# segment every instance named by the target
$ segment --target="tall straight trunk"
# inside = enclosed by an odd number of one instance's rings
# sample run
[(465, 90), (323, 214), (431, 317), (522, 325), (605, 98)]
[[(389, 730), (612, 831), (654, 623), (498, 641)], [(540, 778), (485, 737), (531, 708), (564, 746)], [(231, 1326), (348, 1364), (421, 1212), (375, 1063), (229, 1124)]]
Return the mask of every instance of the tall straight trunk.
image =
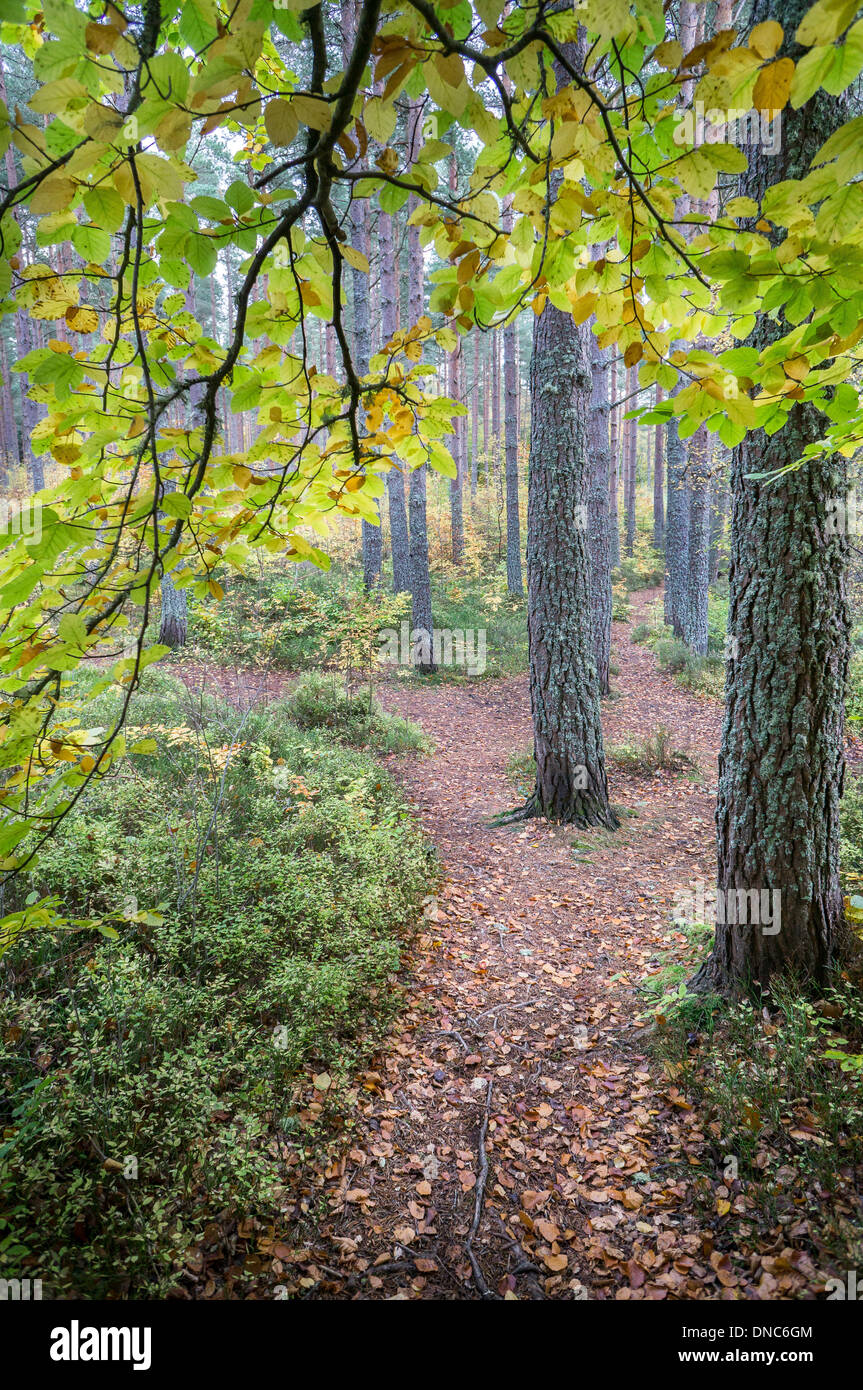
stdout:
[(586, 328), (586, 351), (590, 357), (592, 381), (587, 432), (589, 475), (587, 514), (593, 644), (597, 689), (600, 695), (608, 694), (611, 638), (612, 602), (609, 492), (610, 452), (609, 431), (608, 352), (600, 349), (595, 335)]
[(499, 330), (495, 329), (491, 333), (492, 371), (491, 428), (494, 456), (494, 465), (496, 470), (500, 459), (502, 438), (500, 403), (500, 337)]
[[(717, 811), (718, 887), (723, 893), (763, 890), (780, 895), (781, 930), (766, 932), (757, 926), (717, 921), (714, 949), (695, 984), (728, 993), (769, 982), (773, 975), (788, 969), (821, 985), (840, 953), (845, 937), (839, 870), (839, 809), (844, 777), (844, 694), (849, 652), (847, 588), (848, 541), (825, 523), (828, 500), (846, 492), (846, 464), (840, 456), (817, 457), (766, 485), (751, 474), (777, 471), (799, 459), (806, 445), (822, 436), (827, 421), (812, 403), (797, 402), (775, 435), (753, 430), (734, 451), (731, 474), (731, 563), (729, 581), (729, 631), (733, 638), (726, 685), (726, 708), (721, 744)], [(845, 105), (820, 90), (798, 110), (784, 109), (781, 149), (771, 157), (755, 144), (745, 149), (750, 165), (740, 181), (740, 194), (759, 200), (772, 183), (805, 177), (816, 152), (846, 117)], [(787, 0), (781, 13), (785, 36), (778, 56), (798, 61), (803, 54), (792, 38), (808, 7), (808, 0)], [(786, 324), (761, 314), (748, 342), (762, 352), (786, 330)], [(768, 19), (770, 0), (754, 0), (752, 25)]]
[(490, 423), (491, 401), (492, 361), (491, 355), (492, 349), (492, 336), (484, 334), (483, 352), (482, 388), (483, 396), (483, 442), (484, 464), (484, 483), (488, 483), (491, 454), (491, 428)]
[(471, 412), (472, 434), (470, 470), (470, 484), (471, 506), (475, 505), (478, 483), (479, 412), (480, 378), (480, 341), (481, 335), (476, 330), (473, 335), (473, 381), (471, 395)]
[(665, 576), (664, 609), (665, 621), (672, 629), (675, 636), (684, 638), (688, 568), (689, 500), (686, 476), (686, 445), (680, 438), (676, 419), (671, 417), (666, 426), (666, 480), (667, 494), (665, 540)]
[[(655, 427), (654, 450), (653, 530), (653, 545), (656, 550), (661, 550), (664, 543), (665, 512), (664, 507), (664, 471), (663, 426), (658, 423)], [(663, 397), (662, 389), (657, 383), (656, 390), (656, 404), (660, 403)]]
[(587, 427), (592, 381), (587, 348), (571, 316), (548, 304), (534, 323), (530, 378), (531, 400), (531, 443), (528, 479), (528, 531), (527, 554), (530, 685), (537, 781), (528, 809), (553, 820), (585, 826), (595, 824), (614, 829), (618, 823), (609, 803), (593, 644), (590, 568), (586, 528), (576, 523), (588, 503), (590, 484)]
[[(453, 454), (456, 467), (456, 475), (450, 482), (451, 552), (453, 563), (460, 564), (464, 561), (463, 469), (458, 426), (460, 422), (457, 418), (453, 449)], [(450, 355), (449, 368), (450, 385), (449, 391), (452, 398), (458, 400), (461, 395), (462, 342), (460, 338), (456, 350)]]
[[(516, 332), (516, 321), (512, 319), (505, 326), (503, 332), (505, 409), (504, 415), (505, 445), (506, 529), (507, 585), (509, 593), (521, 597), (523, 593), (519, 501)], [(505, 199), (502, 224), (505, 231), (511, 231), (513, 223), (511, 199)]]
[[(531, 421), (528, 497), (527, 574), (531, 701), (537, 781), (525, 812), (580, 826), (596, 824), (615, 829), (619, 823), (609, 803), (599, 698), (596, 686), (589, 558), (586, 529), (576, 523), (588, 501), (590, 485), (587, 426), (592, 384), (591, 364), (584, 337), (570, 316), (548, 303), (533, 325), (533, 348), (530, 367)], [(582, 45), (565, 45), (571, 63), (583, 62)], [(556, 74), (559, 88), (569, 81), (559, 67)], [(552, 185), (559, 182), (559, 173), (552, 175)]]
[[(636, 495), (637, 437), (637, 420), (633, 419), (624, 422), (625, 436), (624, 506), (626, 539), (625, 544), (626, 555), (630, 557), (634, 554), (636, 527), (636, 513), (635, 509)], [(636, 368), (629, 368), (626, 375), (626, 394), (628, 398), (627, 409), (632, 409), (636, 403), (634, 395), (638, 385)]]
[(689, 440), (687, 474), (689, 505), (687, 560), (687, 578), (684, 617), (684, 641), (698, 655), (706, 655), (708, 642), (709, 536), (710, 514), (710, 476), (711, 444), (706, 426), (702, 425)]
[[(424, 463), (409, 473), (409, 517), (410, 577), (412, 604), (412, 620), (415, 637), (414, 661), (418, 670), (427, 674), (435, 669), (433, 658), (433, 621), (429, 564), (427, 524), (427, 467)], [(408, 263), (408, 313), (410, 324), (415, 326), (424, 311), (423, 257), (419, 229), (409, 225), (407, 235)], [(422, 105), (418, 104), (411, 108), (409, 123), (413, 147), (421, 121)], [(412, 194), (408, 207), (411, 213), (418, 204)]]
[[(371, 346), (370, 275), (354, 268), (351, 273), (351, 286), (353, 333), (352, 347), (355, 371), (360, 378), (368, 374)], [(378, 514), (378, 524), (361, 521), (363, 579), (366, 588), (370, 589), (380, 584), (382, 569), (382, 529), (380, 523), (380, 505), (377, 500), (375, 504)], [(371, 255), (368, 199), (360, 199), (349, 203), (346, 220), (349, 240), (354, 247), (364, 253), (371, 263)], [(356, 20), (356, 0), (345, 0), (341, 14), (341, 24), (343, 59), (346, 64), (353, 49)]]
[(712, 584), (718, 579), (721, 557), (724, 545), (726, 517), (728, 509), (728, 473), (727, 450), (719, 445), (720, 461), (714, 473), (711, 490), (709, 579)]
[(610, 419), (609, 514), (610, 546), (610, 559), (612, 568), (616, 568), (620, 562), (619, 507), (620, 451), (620, 432), (621, 406), (616, 403), (618, 386), (617, 363), (614, 358), (609, 365), (609, 387), (612, 406)]
[[(395, 592), (410, 591), (410, 561), (408, 528), (403, 474), (397, 460), (387, 473), (386, 479), (393, 571), (393, 588)], [(378, 237), (380, 257), (380, 284), (382, 345), (386, 346), (396, 333), (397, 270), (394, 235), (394, 222), (391, 214), (381, 211), (378, 215)]]

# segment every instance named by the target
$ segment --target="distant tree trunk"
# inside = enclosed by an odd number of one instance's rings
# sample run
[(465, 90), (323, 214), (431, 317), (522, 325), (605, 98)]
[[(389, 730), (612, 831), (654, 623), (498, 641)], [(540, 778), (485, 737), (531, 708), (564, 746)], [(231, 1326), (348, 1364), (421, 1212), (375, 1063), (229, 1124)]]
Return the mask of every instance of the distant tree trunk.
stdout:
[(610, 419), (609, 515), (610, 547), (610, 562), (613, 570), (620, 564), (619, 506), (620, 423), (622, 409), (616, 402), (618, 386), (617, 365), (615, 358), (609, 363), (609, 388), (612, 407)]
[[(636, 528), (636, 478), (637, 456), (637, 420), (633, 419), (625, 422), (625, 446), (624, 505), (626, 538), (625, 543), (626, 556), (630, 557), (634, 555)], [(638, 402), (634, 397), (638, 384), (636, 368), (629, 368), (626, 375), (626, 393), (628, 398), (626, 408), (630, 411)]]
[(601, 349), (593, 332), (586, 329), (585, 352), (590, 355), (592, 382), (587, 433), (589, 484), (587, 515), (594, 659), (596, 667), (597, 692), (601, 695), (608, 694), (611, 638), (612, 603), (609, 492), (610, 452), (609, 437), (608, 352)]
[(689, 504), (686, 596), (684, 614), (684, 641), (698, 655), (706, 655), (708, 642), (709, 534), (710, 512), (710, 441), (706, 426), (702, 425), (690, 439), (688, 463), (688, 492)]
[[(360, 377), (368, 374), (371, 348), (370, 275), (359, 269), (353, 269), (351, 275), (354, 368)], [(361, 525), (363, 578), (365, 587), (370, 590), (380, 584), (382, 569), (382, 529), (380, 523), (380, 504), (376, 501), (379, 518), (377, 525), (364, 520)], [(347, 216), (349, 241), (371, 261), (368, 199), (358, 199), (349, 201)], [(345, 0), (341, 13), (343, 59), (346, 63), (352, 51), (355, 28), (355, 0)]]
[(187, 638), (187, 595), (185, 589), (177, 589), (170, 573), (164, 573), (160, 582), (161, 608), (158, 642), (174, 649), (185, 646)]
[[(507, 584), (509, 593), (519, 597), (523, 596), (519, 499), (518, 442), (516, 332), (516, 322), (513, 318), (505, 326), (503, 332), (505, 411), (505, 476), (506, 496)], [(504, 199), (502, 224), (505, 231), (511, 231), (513, 223), (511, 198)]]
[(472, 411), (472, 439), (470, 473), (470, 484), (471, 506), (475, 505), (478, 483), (479, 414), (480, 384), (481, 380), (480, 367), (480, 334), (474, 330), (473, 379), (471, 407)]
[[(714, 951), (696, 979), (696, 986), (731, 993), (767, 984), (776, 973), (791, 970), (822, 985), (846, 939), (839, 876), (839, 809), (844, 777), (844, 697), (849, 651), (849, 619), (847, 599), (848, 540), (828, 526), (827, 500), (846, 494), (846, 464), (840, 456), (813, 456), (804, 466), (765, 485), (750, 474), (779, 471), (799, 458), (807, 445), (822, 436), (827, 422), (812, 403), (794, 404), (783, 428), (770, 437), (760, 429), (747, 435), (733, 454), (729, 631), (733, 641), (726, 685), (726, 707), (720, 755), (717, 813), (718, 887), (724, 894), (760, 891), (779, 903), (782, 929), (766, 931), (750, 922), (717, 921)], [(845, 105), (820, 90), (798, 110), (784, 109), (781, 149), (771, 157), (758, 144), (746, 147), (750, 167), (740, 180), (740, 193), (759, 201), (773, 183), (806, 177), (814, 155), (848, 114)], [(792, 39), (810, 0), (786, 0), (781, 13), (785, 36), (778, 55), (798, 61), (804, 52)], [(788, 329), (786, 324), (762, 313), (748, 342), (762, 352)], [(765, 21), (773, 11), (769, 0), (755, 0), (750, 23)]]
[[(408, 528), (403, 475), (397, 459), (386, 475), (393, 571), (393, 588), (395, 592), (410, 591), (410, 561)], [(393, 216), (381, 210), (378, 215), (378, 240), (380, 255), (380, 282), (382, 346), (388, 344), (396, 332), (397, 268), (393, 230)]]
[(491, 454), (490, 421), (491, 399), (491, 380), (492, 374), (491, 361), (492, 339), (490, 334), (485, 334), (483, 344), (483, 364), (482, 381), (483, 403), (483, 442), (484, 464), (484, 482), (488, 483)]
[[(413, 629), (419, 635), (414, 654), (416, 668), (424, 674), (435, 670), (433, 658), (433, 625), (427, 527), (427, 467), (424, 463), (409, 473), (410, 565)], [(423, 256), (418, 227), (409, 226), (407, 238), (408, 252), (408, 316), (412, 326), (417, 323), (424, 310)], [(410, 124), (412, 149), (416, 147), (422, 112), (421, 103), (411, 107)], [(408, 205), (411, 212), (417, 204), (412, 194)]]
[[(665, 512), (664, 507), (664, 465), (663, 442), (663, 426), (659, 423), (655, 427), (654, 454), (654, 514), (653, 545), (655, 549), (661, 551), (664, 541)], [(657, 383), (656, 390), (656, 405), (660, 403), (663, 396), (662, 389)]]
[[(451, 551), (453, 563), (462, 564), (464, 559), (463, 475), (463, 468), (458, 433), (458, 421), (456, 421), (456, 434), (453, 446), (454, 461), (456, 465), (456, 476), (450, 480)], [(462, 343), (460, 339), (456, 350), (451, 354), (449, 367), (450, 383), (450, 394), (453, 399), (460, 400), (461, 388)]]
[(726, 518), (728, 507), (728, 489), (727, 458), (724, 456), (714, 475), (711, 491), (710, 548), (709, 573), (710, 582), (715, 583), (718, 577), (721, 557), (724, 544)]
[(665, 620), (677, 637), (684, 638), (688, 567), (689, 501), (686, 479), (686, 445), (680, 438), (676, 418), (671, 417), (666, 426), (666, 475), (667, 497), (665, 537), (665, 587), (664, 598)]
[(495, 329), (490, 333), (492, 360), (491, 432), (493, 441), (494, 466), (497, 470), (500, 455), (501, 438), (500, 401), (500, 355), (499, 330)]

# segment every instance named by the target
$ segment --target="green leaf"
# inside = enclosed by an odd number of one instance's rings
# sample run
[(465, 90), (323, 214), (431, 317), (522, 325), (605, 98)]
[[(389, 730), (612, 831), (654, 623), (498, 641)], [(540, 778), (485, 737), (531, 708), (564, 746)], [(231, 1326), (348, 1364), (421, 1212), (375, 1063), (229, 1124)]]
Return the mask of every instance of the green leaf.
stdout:
[(110, 254), (111, 242), (109, 233), (101, 228), (90, 223), (76, 225), (72, 233), (72, 243), (78, 253), (85, 261), (100, 264), (106, 262)]
[(185, 241), (185, 250), (186, 258), (191, 269), (194, 273), (203, 278), (207, 277), (214, 271), (218, 257), (217, 248), (213, 239), (199, 233), (191, 233)]
[(164, 513), (171, 517), (185, 519), (190, 515), (192, 508), (191, 499), (181, 492), (171, 492), (162, 497), (161, 508)]
[(125, 218), (126, 206), (123, 200), (113, 187), (107, 184), (99, 184), (84, 194), (84, 206), (92, 223), (110, 233), (118, 231), (123, 224)]

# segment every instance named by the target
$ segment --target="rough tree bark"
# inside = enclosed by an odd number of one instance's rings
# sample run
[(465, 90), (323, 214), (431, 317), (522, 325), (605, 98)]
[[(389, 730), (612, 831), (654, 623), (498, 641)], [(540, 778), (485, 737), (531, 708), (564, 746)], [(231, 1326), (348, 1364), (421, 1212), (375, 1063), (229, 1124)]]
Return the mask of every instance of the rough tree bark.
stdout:
[[(590, 597), (590, 566), (586, 529), (574, 523), (588, 500), (590, 473), (587, 451), (587, 422), (592, 385), (590, 361), (583, 338), (571, 316), (548, 303), (533, 325), (533, 348), (530, 367), (531, 435), (528, 486), (527, 578), (531, 708), (533, 717), (536, 785), (524, 811), (566, 823), (617, 828), (618, 822), (608, 798), (603, 739), (593, 648), (593, 628)], [(578, 47), (567, 44), (573, 62), (581, 61)], [(569, 81), (559, 70), (558, 85)]]
[[(410, 580), (412, 600), (412, 621), (414, 630), (423, 635), (414, 654), (416, 669), (424, 673), (434, 672), (433, 649), (433, 626), (427, 528), (427, 466), (423, 464), (409, 474), (409, 510)], [(411, 327), (417, 323), (424, 310), (423, 257), (419, 229), (409, 225), (407, 237), (408, 261), (408, 316)], [(412, 104), (409, 120), (411, 157), (415, 158), (418, 151), (421, 133), (422, 104)], [(417, 203), (412, 194), (408, 207), (412, 212)]]
[(686, 589), (684, 611), (684, 641), (698, 655), (706, 655), (708, 638), (709, 540), (711, 479), (711, 444), (706, 426), (702, 425), (690, 439), (687, 464), (688, 523)]
[[(354, 368), (360, 377), (368, 374), (371, 345), (370, 275), (354, 268), (351, 273)], [(369, 590), (380, 584), (382, 569), (382, 529), (380, 523), (380, 504), (376, 501), (379, 519), (377, 525), (363, 520), (361, 528), (363, 577), (365, 586)], [(347, 220), (348, 240), (371, 260), (370, 251), (369, 205), (368, 198), (349, 202)], [(356, 20), (356, 0), (345, 0), (341, 16), (343, 55), (346, 64), (353, 49)]]
[(684, 632), (688, 567), (689, 501), (686, 483), (686, 445), (680, 438), (676, 419), (672, 416), (666, 426), (666, 481), (667, 495), (665, 537), (665, 574), (664, 611), (665, 621), (672, 629), (675, 636), (683, 638)]
[(609, 365), (609, 387), (612, 406), (610, 417), (610, 455), (609, 490), (610, 563), (613, 570), (620, 564), (619, 506), (620, 425), (621, 407), (616, 403), (618, 386), (617, 362), (614, 358)]
[[(393, 572), (393, 588), (395, 592), (410, 592), (410, 560), (408, 527), (403, 474), (397, 460), (386, 474), (386, 480)], [(382, 211), (378, 214), (378, 236), (380, 259), (381, 314), (382, 344), (385, 348), (397, 331), (397, 308), (398, 280), (393, 215)]]
[[(516, 322), (513, 318), (505, 326), (503, 332), (504, 367), (505, 417), (504, 425), (505, 437), (506, 533), (507, 583), (509, 593), (519, 597), (523, 596), (519, 500), (517, 384), (516, 337)], [(511, 231), (513, 222), (510, 198), (504, 201), (503, 226), (506, 231)]]
[[(748, 476), (754, 472), (778, 470), (798, 458), (806, 444), (822, 435), (826, 421), (812, 404), (795, 403), (783, 429), (772, 436), (755, 430), (734, 450), (731, 477), (732, 502), (729, 631), (732, 638), (720, 759), (717, 813), (718, 889), (780, 892), (781, 930), (770, 934), (748, 924), (717, 922), (714, 951), (696, 978), (696, 986), (728, 993), (767, 984), (774, 974), (790, 969), (821, 984), (840, 953), (845, 937), (838, 869), (839, 807), (844, 775), (844, 694), (849, 648), (849, 622), (846, 592), (848, 539), (825, 524), (827, 499), (845, 495), (845, 462), (837, 456), (818, 459), (768, 485)], [(845, 117), (844, 105), (820, 91), (798, 110), (784, 109), (781, 150), (770, 158), (761, 147), (750, 146), (740, 193), (758, 200), (775, 181), (806, 177), (814, 154)], [(781, 15), (786, 37), (778, 56), (799, 60), (803, 52), (792, 39), (809, 0), (787, 0)], [(762, 314), (749, 341), (762, 350), (785, 331), (786, 325)], [(754, 0), (752, 25), (769, 18), (769, 0)]]
[[(634, 555), (636, 528), (636, 509), (637, 420), (633, 419), (624, 422), (624, 503), (625, 525), (625, 554), (630, 557)], [(627, 410), (633, 409), (637, 402), (634, 394), (638, 387), (637, 369), (629, 368), (626, 373)]]
[(592, 381), (587, 436), (589, 463), (589, 483), (587, 515), (594, 659), (598, 694), (608, 695), (612, 618), (612, 600), (609, 493), (610, 454), (609, 433), (608, 353), (599, 348), (596, 336), (587, 328), (586, 350), (590, 355)]
[[(661, 552), (664, 542), (665, 512), (664, 503), (664, 471), (663, 426), (658, 423), (655, 427), (654, 454), (653, 528), (653, 547)], [(663, 397), (662, 389), (657, 383), (656, 390), (656, 404), (660, 403)]]

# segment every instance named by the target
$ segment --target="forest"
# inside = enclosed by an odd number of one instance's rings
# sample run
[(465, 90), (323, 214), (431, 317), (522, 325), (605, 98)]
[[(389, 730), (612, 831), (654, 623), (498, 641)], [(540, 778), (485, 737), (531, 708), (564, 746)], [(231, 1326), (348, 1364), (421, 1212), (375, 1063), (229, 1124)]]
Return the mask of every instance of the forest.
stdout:
[(805, 1327), (819, 1304), (855, 1300), (863, 1256), (863, 300), (863, 5), (851, 0), (75, 0), (0, 0), (0, 1301), (105, 1304), (171, 1309), (195, 1302), (484, 1301), (698, 1304), (741, 1334), (743, 1314)]

